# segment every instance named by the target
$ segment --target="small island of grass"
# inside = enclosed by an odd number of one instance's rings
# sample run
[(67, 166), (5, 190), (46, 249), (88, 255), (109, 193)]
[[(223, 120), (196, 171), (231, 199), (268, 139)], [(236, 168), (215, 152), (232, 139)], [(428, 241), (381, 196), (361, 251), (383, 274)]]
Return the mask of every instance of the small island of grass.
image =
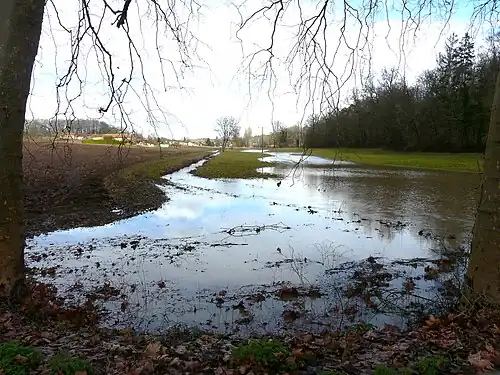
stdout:
[[(442, 153), (420, 152), (400, 152), (378, 149), (333, 148), (329, 149), (312, 148), (305, 151), (307, 153), (316, 156), (334, 160), (342, 160), (351, 161), (356, 163), (383, 166), (410, 168), (468, 172), (481, 172), (484, 160), (483, 155), (479, 153)], [(304, 152), (304, 149), (294, 148), (284, 148), (275, 150), (278, 152)]]
[[(230, 150), (222, 153), (217, 156), (212, 158), (193, 172), (197, 176), (207, 178), (238, 178), (242, 179), (253, 178), (264, 178), (275, 177), (275, 175), (268, 173), (262, 173), (258, 171), (259, 168), (268, 167), (273, 165), (272, 163), (264, 162), (259, 160), (263, 156), (261, 153), (234, 151)], [(264, 156), (270, 156), (268, 154), (264, 154)]]

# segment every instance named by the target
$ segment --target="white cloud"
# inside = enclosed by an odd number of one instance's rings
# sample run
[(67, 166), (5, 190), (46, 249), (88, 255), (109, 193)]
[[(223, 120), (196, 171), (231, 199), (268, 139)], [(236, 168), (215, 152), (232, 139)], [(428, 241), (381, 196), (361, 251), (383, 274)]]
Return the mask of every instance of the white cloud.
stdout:
[[(266, 87), (260, 91), (255, 87), (256, 79), (249, 88), (247, 76), (239, 71), (243, 60), (242, 47), (246, 55), (270, 44), (271, 21), (261, 20), (249, 25), (241, 35), (244, 40), (243, 46), (235, 37), (236, 25), (241, 20), (235, 6), (214, 2), (201, 9), (202, 16), (191, 23), (193, 31), (207, 46), (199, 43), (198, 52), (207, 64), (186, 73), (181, 82), (185, 90), (174, 89), (165, 92), (155, 39), (154, 16), (147, 16), (146, 9), (131, 6), (130, 16), (131, 34), (138, 47), (147, 80), (159, 105), (171, 114), (165, 117), (160, 111), (153, 112), (163, 135), (170, 135), (165, 123), (169, 124), (175, 137), (199, 137), (214, 136), (213, 128), (217, 117), (231, 115), (241, 118), (242, 127), (251, 126), (255, 134), (260, 132), (260, 125), (269, 132), (271, 116), (291, 125), (301, 119), (305, 101), (293, 92), (284, 61), (293, 43), (293, 34), (297, 30), (289, 27), (280, 28), (275, 38), (276, 71), (278, 83), (272, 96), (268, 97)], [(357, 56), (356, 71), (368, 68), (362, 60), (371, 54), (371, 70), (376, 73), (385, 67), (397, 66), (404, 68), (411, 82), (421, 71), (434, 67), (436, 57), (449, 33), (463, 34), (469, 24), (464, 18), (453, 20), (438, 42), (438, 37), (443, 27), (443, 22), (429, 22), (423, 25), (416, 39), (405, 40), (402, 47), (406, 54), (401, 54), (401, 21), (394, 17), (390, 22), (390, 28), (384, 19), (370, 25), (369, 48)], [(56, 112), (55, 82), (66, 72), (71, 52), (67, 33), (58, 26), (54, 9), (47, 5), (43, 34), (34, 74), (33, 88), (26, 117), (50, 117)], [(84, 90), (82, 97), (74, 101), (73, 108), (77, 117), (98, 117), (97, 109), (106, 104), (109, 93), (88, 37), (82, 46), (78, 69)], [(127, 41), (122, 32), (110, 23), (114, 20), (108, 16), (102, 23), (102, 36), (115, 59), (118, 81), (124, 78), (129, 66)], [(126, 109), (136, 129), (146, 131), (151, 130), (144, 104), (153, 97), (144, 94), (141, 76), (137, 69), (132, 86), (137, 94), (129, 93)], [(54, 0), (66, 25), (77, 25), (78, 2)], [(162, 56), (171, 59), (174, 66), (179, 67), (179, 55), (173, 40), (160, 35), (159, 51)], [(338, 20), (331, 18), (327, 34), (329, 52), (328, 59), (332, 58), (340, 37)], [(334, 72), (342, 72), (347, 63), (347, 48), (340, 49), (332, 65)], [(299, 15), (298, 10), (290, 8), (281, 22), (283, 26), (295, 24)], [(165, 85), (178, 86), (175, 75), (169, 64), (165, 63)], [(347, 23), (346, 39), (350, 44), (357, 38), (359, 31), (353, 22)], [(248, 14), (259, 7), (258, 3), (250, 1), (239, 11)], [(103, 118), (119, 126), (119, 117), (115, 110)], [(345, 97), (358, 81), (352, 78), (342, 92)], [(311, 15), (315, 10), (311, 2), (301, 10)], [(73, 95), (79, 91), (79, 83), (75, 79), (70, 90)], [(100, 7), (92, 8), (95, 21), (100, 13)], [(180, 15), (186, 17), (185, 10), (179, 6)], [(295, 75), (301, 66), (294, 64)], [(102, 4), (96, 0), (92, 4)], [(133, 61), (138, 66), (139, 60)]]

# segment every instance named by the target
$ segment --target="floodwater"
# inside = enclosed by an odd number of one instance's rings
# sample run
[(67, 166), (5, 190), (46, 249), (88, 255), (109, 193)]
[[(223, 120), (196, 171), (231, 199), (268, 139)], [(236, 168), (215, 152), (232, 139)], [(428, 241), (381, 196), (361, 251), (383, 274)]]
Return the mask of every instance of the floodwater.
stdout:
[[(280, 179), (224, 180), (206, 180), (191, 174), (203, 161), (165, 177), (166, 183), (160, 187), (170, 199), (160, 209), (104, 226), (53, 232), (29, 240), (26, 252), (28, 265), (46, 271), (37, 278), (53, 283), (70, 304), (80, 302), (90, 293), (99, 296), (108, 314), (103, 325), (115, 327), (133, 327), (140, 330), (157, 332), (177, 324), (184, 324), (217, 331), (266, 332), (282, 328), (336, 327), (361, 320), (378, 325), (387, 323), (403, 325), (404, 321), (400, 314), (380, 306), (415, 306), (421, 297), (428, 301), (443, 284), (442, 280), (424, 278), (424, 268), (441, 256), (440, 251), (467, 244), (478, 196), (479, 176), (472, 174), (370, 167), (311, 157), (297, 166), (301, 154), (272, 153), (263, 160), (279, 163), (261, 171), (279, 174)], [(377, 298), (373, 302), (365, 291), (363, 297), (347, 299), (360, 277), (373, 274), (377, 276), (364, 283)], [(415, 286), (402, 298), (400, 292), (411, 278)], [(385, 295), (373, 290), (374, 284), (383, 284)], [(404, 260), (419, 258), (419, 262), (408, 264)]]

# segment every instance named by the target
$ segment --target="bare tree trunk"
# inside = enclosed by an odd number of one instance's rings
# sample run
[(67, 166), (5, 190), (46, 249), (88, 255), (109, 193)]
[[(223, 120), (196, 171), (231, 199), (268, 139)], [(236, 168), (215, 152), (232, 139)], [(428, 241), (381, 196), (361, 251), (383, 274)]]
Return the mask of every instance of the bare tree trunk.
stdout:
[(26, 103), (29, 92), (33, 65), (39, 45), (45, 0), (0, 0), (0, 297), (10, 297), (24, 279), (23, 199), (22, 148)]
[(500, 72), (497, 77), (495, 92), (491, 112), (490, 123), (485, 153), (484, 174), (482, 183), (481, 196), (475, 223), (470, 261), (467, 274), (472, 287), (476, 293), (485, 294), (500, 303)]

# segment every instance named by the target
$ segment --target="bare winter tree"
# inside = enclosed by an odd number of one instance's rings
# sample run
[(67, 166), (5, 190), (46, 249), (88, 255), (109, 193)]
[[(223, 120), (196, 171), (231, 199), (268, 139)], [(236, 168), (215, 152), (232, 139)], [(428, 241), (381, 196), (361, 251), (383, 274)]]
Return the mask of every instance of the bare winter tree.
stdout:
[(221, 141), (221, 151), (224, 152), (230, 140), (233, 140), (238, 137), (240, 132), (240, 128), (238, 124), (239, 123), (237, 119), (233, 117), (226, 117), (218, 118), (215, 129)]
[[(341, 94), (351, 79), (371, 78), (371, 61), (373, 50), (374, 25), (377, 21), (384, 20), (390, 29), (399, 29), (399, 68), (405, 67), (405, 42), (417, 36), (431, 19), (439, 19), (444, 22), (438, 38), (442, 36), (458, 6), (458, 2), (443, 0), (412, 0), (400, 2), (362, 0), (357, 2), (351, 1), (336, 2), (331, 0), (312, 2), (285, 0), (270, 0), (257, 9), (248, 6), (247, 0), (234, 6), (239, 10), (241, 20), (238, 34), (241, 39), (252, 37), (245, 34), (249, 25), (261, 22), (260, 26), (269, 28), (268, 38), (264, 45), (249, 53), (243, 65), (250, 82), (268, 83), (268, 92), (271, 96), (275, 89), (278, 77), (277, 66), (287, 69), (296, 92), (304, 98), (305, 105), (313, 115), (326, 111), (340, 111)], [(500, 98), (500, 71), (496, 83), (486, 147), (481, 195), (475, 222), (468, 276), (471, 286), (476, 293), (485, 294), (500, 303)], [(474, 8), (470, 21), (470, 29), (475, 30), (482, 25), (499, 25), (498, 0), (474, 1)], [(281, 54), (278, 35), (291, 35), (293, 46)], [(342, 60), (343, 55), (347, 55), (344, 66), (335, 65), (335, 61)]]
[(275, 149), (278, 144), (278, 148), (279, 147), (281, 132), (285, 129), (285, 125), (280, 121), (276, 120), (272, 122), (272, 132), (273, 146)]
[(243, 140), (244, 138), (244, 143), (246, 147), (250, 147), (251, 143), (252, 135), (252, 131), (251, 127), (247, 127), (244, 131)]
[(23, 284), (24, 276), (23, 202), (22, 189), (23, 185), (22, 170), (22, 141), (27, 97), (29, 93), (31, 75), (38, 48), (45, 4), (45, 0), (8, 0), (0, 2), (0, 161), (0, 181), (2, 181), (0, 189), (0, 297), (13, 296)]
[[(65, 123), (64, 130), (69, 132), (75, 118), (75, 101), (85, 93), (85, 83), (90, 59), (95, 58), (95, 68), (101, 72), (102, 83), (107, 87), (107, 96), (96, 111), (102, 115), (106, 113), (118, 117), (122, 133), (133, 131), (126, 98), (133, 94), (148, 114), (147, 122), (152, 126), (162, 122), (168, 124), (166, 109), (162, 108), (155, 97), (155, 90), (148, 84), (147, 71), (137, 43), (138, 34), (141, 39), (142, 22), (150, 21), (156, 28), (155, 38), (151, 38), (155, 46), (158, 72), (163, 78), (164, 91), (171, 89), (166, 80), (167, 75), (175, 77), (180, 84), (185, 70), (192, 69), (198, 41), (190, 31), (190, 24), (201, 6), (193, 0), (161, 2), (154, 0), (127, 0), (123, 1), (93, 0), (69, 2), (53, 0), (2, 0), (0, 4), (0, 161), (0, 220), (0, 298), (10, 297), (18, 291), (17, 285), (23, 285), (24, 276), (23, 197), (22, 156), (25, 115), (32, 73), (40, 39), (45, 12), (49, 36), (57, 28), (58, 35), (65, 34), (68, 41), (63, 52), (69, 60), (58, 61), (65, 67), (57, 66), (58, 79), (55, 84), (57, 99), (57, 109), (51, 122), (59, 129), (58, 122), (62, 117)], [(116, 57), (113, 51), (117, 42), (109, 35), (112, 33), (126, 42), (126, 59)], [(172, 54), (172, 49), (168, 49), (168, 55), (162, 55), (161, 40), (173, 41), (177, 54)], [(62, 7), (77, 7), (76, 11), (66, 11), (65, 16)], [(133, 82), (142, 82), (142, 87), (133, 86)]]

